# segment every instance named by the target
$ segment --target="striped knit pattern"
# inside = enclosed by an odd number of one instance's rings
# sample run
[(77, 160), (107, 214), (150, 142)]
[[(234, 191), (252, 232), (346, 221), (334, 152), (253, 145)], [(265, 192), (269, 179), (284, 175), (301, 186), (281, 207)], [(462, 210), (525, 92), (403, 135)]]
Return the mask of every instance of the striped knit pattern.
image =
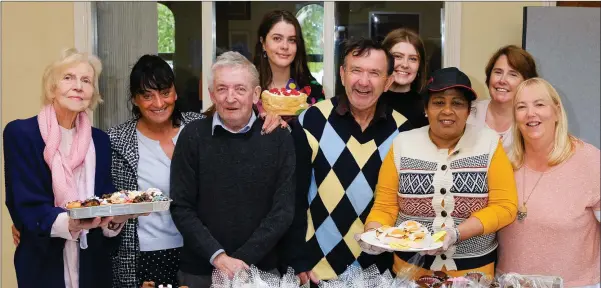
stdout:
[(312, 152), (312, 177), (308, 197), (308, 228), (306, 239), (308, 243), (311, 265), (320, 279), (332, 279), (343, 273), (349, 265), (369, 265), (360, 259), (369, 257), (362, 254), (358, 244), (354, 239), (354, 234), (363, 232), (365, 221), (373, 205), (373, 197), (382, 161), (387, 153), (395, 136), (411, 127), (404, 116), (388, 107), (385, 118), (374, 119), (374, 123), (363, 132), (349, 114), (339, 115), (336, 111), (337, 99), (330, 99), (318, 103), (299, 116), (299, 121), (305, 132)]
[[(449, 155), (447, 149), (438, 149), (430, 140), (428, 134), (429, 126), (403, 133), (393, 144), (395, 165), (399, 176), (399, 185), (398, 198), (400, 210), (396, 225), (407, 220), (414, 220), (424, 225), (432, 232), (440, 231), (445, 227), (456, 227), (474, 212), (486, 207), (488, 203), (488, 183), (487, 178), (488, 168), (498, 144), (498, 136), (488, 130), (481, 130), (468, 125), (463, 137), (457, 145), (454, 152)], [(443, 255), (436, 256), (431, 266), (426, 268), (432, 270), (440, 270), (445, 266), (447, 270), (461, 270), (475, 268), (469, 266), (480, 266), (483, 259), (466, 263), (465, 259), (483, 257), (489, 260), (497, 245), (495, 233), (473, 237), (449, 248)], [(395, 253), (403, 259), (407, 259), (414, 253)], [(464, 262), (459, 267), (456, 261)]]

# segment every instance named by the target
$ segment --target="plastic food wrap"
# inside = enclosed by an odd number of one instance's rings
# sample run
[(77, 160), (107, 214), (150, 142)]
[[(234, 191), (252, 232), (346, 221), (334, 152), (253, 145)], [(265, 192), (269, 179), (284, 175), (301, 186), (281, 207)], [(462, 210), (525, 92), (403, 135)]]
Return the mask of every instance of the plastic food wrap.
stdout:
[(498, 287), (503, 288), (559, 288), (563, 287), (563, 278), (554, 276), (530, 275), (522, 275), (514, 273), (507, 273), (497, 276)]
[(318, 284), (320, 288), (418, 288), (419, 286), (412, 280), (418, 271), (424, 264), (424, 257), (416, 253), (416, 255), (407, 262), (413, 264), (398, 273), (395, 279), (388, 270), (383, 273), (380, 273), (377, 266), (373, 265), (366, 269), (362, 269), (357, 266), (349, 266), (345, 272), (336, 279), (326, 281), (322, 281)]
[[(511, 273), (498, 275), (496, 281), (476, 272), (469, 273), (462, 277), (452, 277), (443, 272), (437, 271), (431, 276), (423, 276), (416, 280), (418, 272), (424, 264), (425, 257), (417, 253), (407, 262), (413, 265), (408, 265), (397, 274), (396, 279), (388, 270), (381, 274), (375, 264), (366, 269), (356, 266), (349, 266), (346, 271), (336, 279), (320, 281), (318, 288), (427, 288), (431, 287), (436, 288), (563, 288), (563, 281), (560, 277), (532, 275), (522, 275)], [(224, 273), (214, 269), (212, 277), (212, 288), (310, 288), (310, 283), (300, 286), (300, 281), (293, 269), (289, 268), (286, 274), (281, 277), (258, 270), (254, 265), (247, 270), (241, 270), (231, 279)]]
[(300, 286), (300, 280), (295, 274), (293, 269), (288, 268), (287, 273), (281, 277), (267, 272), (261, 271), (253, 265), (247, 270), (239, 270), (231, 280), (228, 275), (218, 270), (214, 270), (212, 276), (212, 288), (295, 288), (299, 287), (304, 288), (309, 288), (309, 282), (302, 286)]

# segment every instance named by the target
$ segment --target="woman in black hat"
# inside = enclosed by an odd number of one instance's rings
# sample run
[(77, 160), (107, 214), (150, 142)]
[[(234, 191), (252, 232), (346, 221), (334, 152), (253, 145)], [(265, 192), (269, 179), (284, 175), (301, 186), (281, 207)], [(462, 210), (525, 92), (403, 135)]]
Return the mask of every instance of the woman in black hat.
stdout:
[[(495, 232), (514, 221), (517, 211), (517, 195), (511, 163), (505, 153), (497, 133), (487, 128), (478, 128), (466, 124), (470, 111), (471, 104), (477, 97), (467, 76), (456, 68), (452, 67), (435, 71), (426, 86), (425, 107), (429, 122), (428, 126), (401, 133), (394, 140), (390, 150), (382, 165), (376, 190), (374, 205), (366, 221), (365, 232), (384, 226), (397, 226), (406, 221), (415, 221), (432, 233), (446, 231), (442, 248), (425, 252), (424, 268), (418, 268), (416, 279), (422, 277), (422, 281), (433, 281), (434, 273), (439, 278), (475, 275), (493, 277), (497, 245)], [(397, 273), (411, 264), (407, 262), (416, 253), (396, 252), (393, 270)], [(375, 253), (382, 253), (382, 249), (360, 242), (363, 249)]]

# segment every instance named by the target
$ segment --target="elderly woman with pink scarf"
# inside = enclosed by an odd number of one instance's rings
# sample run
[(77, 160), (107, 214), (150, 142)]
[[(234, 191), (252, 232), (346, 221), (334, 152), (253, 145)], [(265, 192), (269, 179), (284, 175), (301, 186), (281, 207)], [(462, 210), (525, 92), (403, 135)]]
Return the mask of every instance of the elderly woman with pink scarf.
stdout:
[(68, 202), (114, 192), (110, 174), (111, 156), (109, 139), (106, 133), (92, 127), (87, 111), (94, 108), (101, 100), (98, 88), (98, 79), (101, 72), (101, 62), (95, 57), (71, 49), (66, 51), (61, 58), (48, 66), (43, 74), (43, 107), (37, 116), (31, 118), (15, 120), (7, 124), (3, 132), (5, 164), (6, 205), (16, 227), (21, 233), (14, 260), (19, 287), (40, 287), (55, 288), (74, 287), (111, 287), (111, 271), (110, 252), (118, 244), (114, 241), (125, 221), (132, 216), (123, 216), (76, 220), (69, 217), (64, 208)]

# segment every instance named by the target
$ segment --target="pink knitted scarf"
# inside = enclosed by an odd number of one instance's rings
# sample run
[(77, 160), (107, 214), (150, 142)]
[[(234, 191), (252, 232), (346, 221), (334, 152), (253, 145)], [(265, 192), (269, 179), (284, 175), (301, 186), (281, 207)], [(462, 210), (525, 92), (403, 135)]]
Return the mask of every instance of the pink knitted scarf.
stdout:
[[(87, 192), (80, 189), (86, 189), (85, 183), (76, 183), (74, 176), (74, 170), (85, 162), (86, 156), (95, 157), (95, 153), (94, 149), (89, 149), (90, 143), (92, 141), (90, 121), (86, 112), (80, 112), (77, 116), (75, 123), (76, 132), (73, 141), (69, 155), (64, 155), (59, 151), (61, 140), (61, 131), (53, 105), (50, 104), (43, 107), (38, 116), (38, 122), (41, 135), (46, 145), (43, 154), (44, 159), (51, 171), (52, 179), (52, 185), (55, 198), (55, 206), (64, 208), (68, 202), (76, 200), (83, 200)], [(91, 155), (87, 155), (89, 151)]]

